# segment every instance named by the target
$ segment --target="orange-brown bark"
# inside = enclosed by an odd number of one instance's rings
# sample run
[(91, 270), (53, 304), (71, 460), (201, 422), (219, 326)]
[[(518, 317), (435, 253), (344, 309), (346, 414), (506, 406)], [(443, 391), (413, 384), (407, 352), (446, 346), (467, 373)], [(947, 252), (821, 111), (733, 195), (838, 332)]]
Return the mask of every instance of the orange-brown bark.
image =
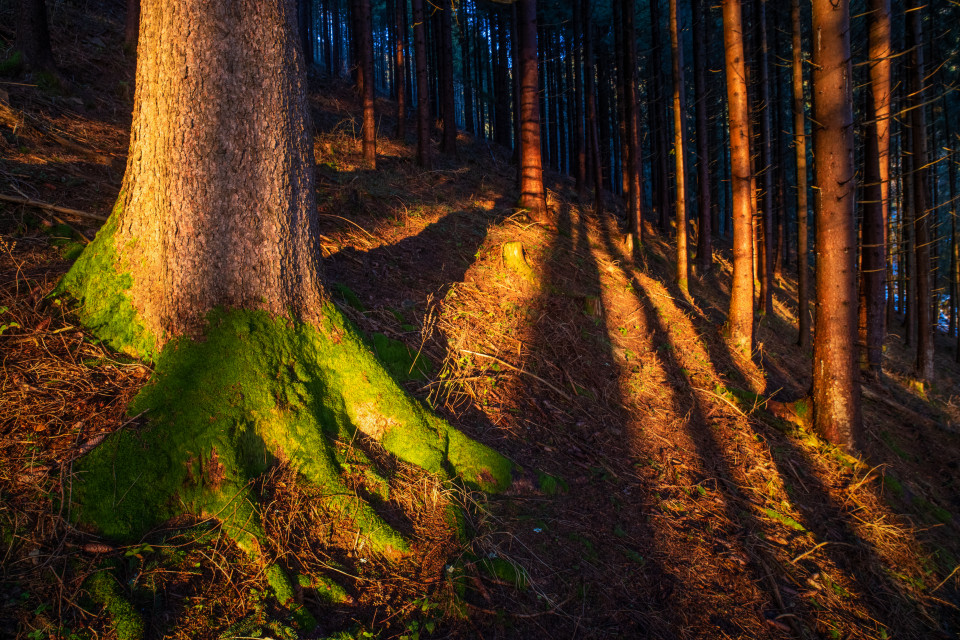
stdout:
[(683, 73), (683, 51), (679, 39), (679, 21), (677, 0), (669, 0), (670, 18), (669, 16), (672, 57), (674, 145), (676, 194), (677, 274), (677, 283), (682, 291), (688, 292), (689, 264), (687, 209), (687, 201), (685, 181), (685, 109), (685, 91)]
[(519, 0), (517, 4), (519, 33), (520, 79), (520, 161), (521, 165), (520, 206), (528, 210), (533, 220), (542, 223), (549, 223), (543, 180), (540, 123), (540, 112), (538, 94), (537, 31), (536, 0)]
[(792, 63), (794, 130), (794, 141), (796, 156), (797, 207), (798, 233), (797, 251), (799, 318), (799, 330), (798, 345), (805, 350), (810, 346), (810, 296), (809, 245), (807, 167), (807, 149), (805, 128), (802, 35), (799, 0), (792, 0), (791, 7), (792, 37)]

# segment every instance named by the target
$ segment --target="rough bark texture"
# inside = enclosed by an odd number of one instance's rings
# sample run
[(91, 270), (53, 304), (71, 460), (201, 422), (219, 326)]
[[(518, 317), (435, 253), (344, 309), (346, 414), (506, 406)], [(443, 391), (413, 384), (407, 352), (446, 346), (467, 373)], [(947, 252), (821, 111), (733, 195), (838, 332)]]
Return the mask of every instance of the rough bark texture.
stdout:
[(931, 223), (932, 211), (928, 211), (928, 153), (924, 105), (925, 67), (923, 51), (922, 20), (923, 11), (917, 1), (910, 2), (911, 9), (908, 13), (908, 29), (912, 46), (910, 79), (912, 107), (911, 118), (911, 132), (914, 158), (913, 185), (914, 219), (914, 243), (916, 259), (915, 279), (916, 283), (917, 350), (917, 372), (920, 379), (930, 382), (934, 376), (934, 326), (931, 304)]
[(817, 259), (816, 282), (817, 305), (813, 371), (814, 425), (829, 442), (852, 448), (859, 440), (861, 426), (859, 378), (856, 353), (857, 308), (856, 273), (857, 244), (855, 218), (855, 181), (852, 90), (852, 68), (850, 60), (850, 21), (848, 0), (813, 0), (813, 77), (815, 137), (814, 142), (817, 181), (820, 195), (816, 212), (816, 235)]
[(696, 98), (696, 127), (698, 207), (698, 236), (697, 259), (698, 272), (703, 275), (712, 269), (712, 218), (711, 191), (709, 168), (710, 161), (709, 148), (709, 127), (707, 111), (707, 97), (705, 71), (707, 66), (706, 53), (709, 49), (709, 24), (709, 7), (704, 0), (696, 0), (695, 16), (693, 26), (694, 81)]
[(421, 167), (429, 168), (432, 164), (430, 141), (430, 117), (429, 94), (427, 62), (425, 18), (423, 4), (423, 0), (411, 0), (413, 13), (417, 104), (417, 132), (418, 136), (417, 161)]
[(357, 0), (358, 15), (357, 19), (358, 29), (357, 37), (358, 61), (364, 81), (361, 88), (362, 94), (363, 116), (363, 140), (362, 144), (364, 161), (372, 170), (376, 168), (377, 149), (376, 140), (375, 87), (374, 75), (371, 0)]
[(685, 113), (686, 109), (683, 70), (682, 44), (679, 40), (680, 31), (677, 0), (670, 0), (670, 32), (672, 56), (674, 145), (676, 192), (677, 276), (677, 282), (682, 291), (688, 292), (689, 263), (687, 209), (687, 199), (685, 183)]
[(885, 332), (886, 292), (884, 280), (887, 273), (886, 256), (887, 244), (886, 231), (889, 208), (889, 130), (891, 79), (890, 66), (891, 44), (890, 0), (871, 0), (869, 24), (870, 76), (871, 85), (868, 99), (869, 111), (865, 134), (865, 174), (861, 252), (860, 317), (861, 369), (878, 377), (882, 372), (882, 345)]
[(457, 144), (456, 107), (455, 103), (454, 88), (452, 30), (452, 14), (454, 10), (451, 0), (447, 0), (441, 8), (441, 63), (440, 67), (441, 73), (440, 77), (442, 101), (443, 133), (442, 144), (443, 152), (452, 155), (457, 155)]
[(734, 347), (747, 357), (752, 353), (754, 315), (753, 238), (749, 122), (742, 27), (741, 0), (722, 0), (730, 143), (730, 161), (733, 205), (732, 222), (734, 236), (733, 247), (734, 258), (732, 287), (728, 320), (728, 331)]
[(136, 96), (127, 169), (115, 219), (113, 243), (119, 255), (115, 270), (128, 276), (131, 284), (125, 293), (147, 332), (156, 338), (156, 349), (171, 337), (200, 329), (208, 312), (217, 306), (266, 310), (273, 314), (312, 319), (324, 296), (320, 281), (311, 140), (305, 98), (303, 63), (298, 40), (295, 2), (261, 4), (252, 0), (214, 6), (195, 0), (166, 5), (166, 0), (143, 0), (139, 46), (152, 54), (138, 56)]
[(540, 117), (538, 93), (537, 42), (537, 21), (535, 0), (519, 0), (517, 4), (519, 28), (520, 80), (520, 115), (521, 125), (520, 156), (522, 168), (520, 206), (528, 210), (533, 220), (542, 223), (549, 223), (543, 180), (542, 160), (540, 135)]
[(808, 240), (809, 236), (808, 217), (807, 158), (804, 106), (802, 36), (799, 0), (792, 0), (791, 11), (793, 50), (792, 64), (793, 74), (794, 141), (796, 154), (797, 210), (798, 235), (797, 250), (799, 317), (799, 330), (798, 345), (805, 350), (810, 346), (810, 311), (809, 253)]
[(23, 54), (25, 63), (33, 69), (45, 70), (54, 69), (54, 64), (50, 41), (46, 9), (44, 0), (19, 0), (19, 10), (17, 16), (17, 25), (15, 48)]

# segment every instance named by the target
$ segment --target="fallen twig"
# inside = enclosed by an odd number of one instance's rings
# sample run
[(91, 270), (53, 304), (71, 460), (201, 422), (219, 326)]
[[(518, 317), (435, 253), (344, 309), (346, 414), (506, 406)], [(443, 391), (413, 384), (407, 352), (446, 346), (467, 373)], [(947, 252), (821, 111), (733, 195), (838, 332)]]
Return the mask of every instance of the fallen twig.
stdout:
[(517, 372), (528, 376), (542, 383), (569, 401), (573, 401), (571, 397), (563, 391), (540, 377), (532, 373), (517, 367), (501, 359), (491, 355), (464, 349), (461, 349), (460, 352), (490, 359)]
[(108, 218), (107, 216), (64, 207), (30, 199), (0, 194), (0, 201), (4, 201), (47, 210), (69, 215), (106, 222)]

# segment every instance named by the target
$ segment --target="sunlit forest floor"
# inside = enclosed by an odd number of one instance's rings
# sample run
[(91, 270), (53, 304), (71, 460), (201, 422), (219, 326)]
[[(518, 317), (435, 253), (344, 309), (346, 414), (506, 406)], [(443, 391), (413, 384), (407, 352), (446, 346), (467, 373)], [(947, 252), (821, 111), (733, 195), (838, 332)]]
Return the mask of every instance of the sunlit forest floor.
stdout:
[[(648, 227), (645, 247), (629, 256), (615, 217), (595, 218), (579, 204), (569, 178), (548, 175), (549, 200), (557, 218), (557, 233), (532, 226), (514, 210), (514, 169), (505, 150), (460, 136), (460, 159), (441, 158), (431, 172), (415, 167), (413, 146), (388, 139), (395, 122), (383, 115), (377, 172), (361, 169), (357, 99), (350, 86), (318, 75), (311, 78), (325, 272), (336, 300), (413, 395), (523, 467), (556, 477), (499, 497), (470, 494), (395, 462), (369, 442), (340, 442), (354, 472), (357, 497), (383, 496), (378, 507), (414, 543), (410, 557), (393, 561), (367, 556), (348, 522), (282, 466), (262, 482), (270, 557), (299, 578), (298, 597), (321, 623), (313, 638), (348, 629), (353, 637), (960, 638), (960, 471), (960, 374), (949, 339), (940, 339), (936, 384), (924, 389), (912, 379), (912, 354), (896, 334), (887, 340), (885, 379), (863, 387), (867, 439), (857, 459), (828, 446), (806, 430), (802, 398), (809, 389), (811, 356), (795, 347), (797, 303), (792, 273), (779, 280), (774, 314), (759, 321), (759, 350), (750, 362), (730, 352), (722, 335), (730, 283), (729, 252), (721, 242), (713, 274), (693, 279), (689, 298), (672, 285), (672, 240)], [(150, 375), (148, 367), (107, 350), (45, 298), (97, 225), (93, 220), (0, 202), (0, 558), (0, 637), (112, 638), (116, 613), (90, 594), (90, 575), (111, 568), (120, 579), (111, 589), (143, 613), (149, 638), (283, 637), (285, 611), (270, 598), (264, 573), (227, 542), (213, 522), (175, 521), (132, 547), (117, 547), (69, 524), (72, 462), (116, 429), (138, 427), (125, 408)], [(60, 76), (38, 76), (0, 65), (0, 192), (107, 216), (120, 188), (132, 104), (133, 58), (120, 49), (120, 13), (65, 1), (52, 16)], [(0, 59), (10, 50), (12, 18), (0, 11)], [(521, 242), (530, 271), (503, 257), (505, 244)], [(443, 515), (451, 503), (466, 513), (466, 538)], [(372, 485), (372, 466), (390, 478), (389, 492)], [(396, 112), (383, 100), (380, 114)]]

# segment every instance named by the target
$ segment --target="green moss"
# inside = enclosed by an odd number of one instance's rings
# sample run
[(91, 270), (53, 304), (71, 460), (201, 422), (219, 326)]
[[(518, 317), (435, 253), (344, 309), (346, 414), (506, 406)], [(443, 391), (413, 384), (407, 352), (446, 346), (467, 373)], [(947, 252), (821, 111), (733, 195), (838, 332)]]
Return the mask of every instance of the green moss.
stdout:
[[(331, 304), (326, 307), (323, 329), (273, 318), (261, 311), (212, 311), (204, 340), (179, 339), (168, 343), (156, 359), (154, 377), (133, 402), (129, 412), (151, 417), (147, 428), (117, 432), (78, 463), (80, 477), (74, 489), (81, 520), (97, 525), (107, 536), (126, 541), (182, 512), (216, 516), (239, 546), (256, 556), (262, 534), (249, 484), (278, 460), (289, 462), (307, 481), (327, 488), (375, 552), (390, 554), (407, 550), (407, 543), (366, 504), (335, 497), (346, 492), (331, 438), (351, 439), (357, 429), (381, 441), (385, 449), (403, 460), (447, 477), (459, 476), (470, 486), (492, 491), (505, 489), (511, 482), (511, 464), (499, 454), (467, 437), (427, 411), (399, 387)], [(287, 585), (276, 585), (281, 596)]]
[(525, 571), (513, 563), (499, 557), (483, 559), (480, 564), (481, 568), (489, 575), (511, 584), (521, 590), (525, 590), (528, 586), (529, 582)]
[(111, 571), (98, 571), (89, 577), (84, 585), (93, 600), (105, 608), (110, 618), (110, 625), (119, 640), (138, 640), (144, 636), (144, 626), (142, 618), (123, 594)]
[(313, 580), (311, 585), (315, 590), (317, 597), (322, 601), (331, 604), (341, 604), (350, 601), (350, 597), (341, 585), (331, 579), (324, 576), (320, 576)]
[(334, 283), (332, 286), (333, 291), (349, 305), (358, 311), (366, 311), (366, 308), (355, 293), (348, 287), (341, 283)]
[(136, 357), (153, 360), (156, 354), (157, 338), (143, 327), (127, 293), (133, 283), (130, 275), (122, 271), (114, 244), (114, 237), (121, 212), (119, 208), (123, 198), (122, 193), (118, 198), (118, 206), (94, 239), (85, 249), (53, 292), (54, 296), (68, 295), (78, 302), (77, 311), (81, 321), (112, 348)]
[(538, 484), (541, 492), (547, 495), (555, 495), (562, 492), (565, 493), (569, 488), (566, 482), (558, 476), (553, 476), (542, 472), (538, 472)]
[(22, 52), (15, 50), (10, 56), (0, 62), (0, 75), (14, 75), (18, 73), (22, 70), (24, 62)]
[(427, 380), (434, 369), (433, 363), (423, 354), (412, 352), (403, 342), (392, 339), (383, 334), (377, 333), (372, 336), (372, 342), (376, 354), (397, 380), (403, 382), (410, 380)]
[(883, 486), (891, 491), (896, 497), (902, 497), (904, 493), (903, 487), (899, 480), (894, 476), (890, 474), (883, 474)]
[(805, 532), (806, 530), (803, 526), (791, 517), (780, 513), (770, 508), (764, 508), (763, 511), (770, 517), (787, 527), (800, 532)]

